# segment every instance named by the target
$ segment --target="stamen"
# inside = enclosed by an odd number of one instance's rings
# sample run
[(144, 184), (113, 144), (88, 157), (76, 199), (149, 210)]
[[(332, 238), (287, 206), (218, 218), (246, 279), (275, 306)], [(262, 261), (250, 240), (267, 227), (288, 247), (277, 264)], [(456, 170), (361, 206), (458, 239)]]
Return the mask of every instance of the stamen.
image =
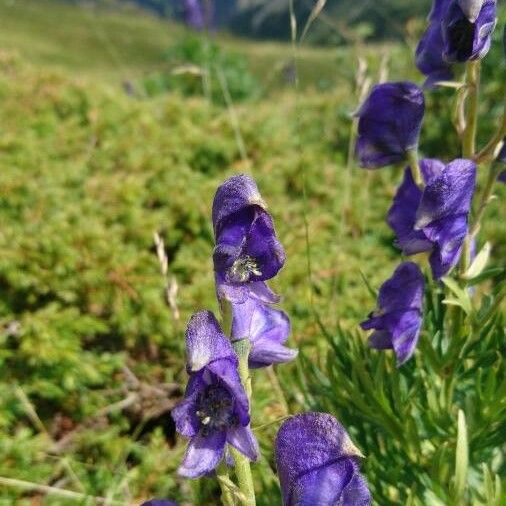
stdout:
[(245, 256), (237, 259), (233, 264), (229, 271), (229, 276), (231, 280), (242, 283), (248, 281), (252, 273), (256, 276), (261, 276), (262, 272), (259, 270), (258, 265), (254, 258), (249, 256)]

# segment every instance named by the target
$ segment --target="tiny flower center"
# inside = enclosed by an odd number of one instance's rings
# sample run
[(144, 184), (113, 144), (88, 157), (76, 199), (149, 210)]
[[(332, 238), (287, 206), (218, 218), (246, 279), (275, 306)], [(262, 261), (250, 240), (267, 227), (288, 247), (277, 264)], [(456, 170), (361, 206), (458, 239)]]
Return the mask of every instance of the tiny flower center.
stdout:
[(251, 274), (258, 276), (262, 274), (255, 259), (249, 256), (245, 256), (239, 258), (235, 260), (232, 266), (229, 270), (229, 276), (231, 281), (243, 283), (248, 281)]
[(454, 48), (458, 48), (459, 55), (466, 55), (473, 51), (474, 26), (466, 17), (460, 19), (451, 26), (449, 31), (450, 45)]
[(212, 430), (221, 430), (233, 424), (235, 416), (234, 413), (234, 404), (232, 396), (225, 388), (215, 385), (209, 385), (200, 397), (198, 404), (198, 409), (196, 413), (201, 422), (201, 430), (206, 433)]

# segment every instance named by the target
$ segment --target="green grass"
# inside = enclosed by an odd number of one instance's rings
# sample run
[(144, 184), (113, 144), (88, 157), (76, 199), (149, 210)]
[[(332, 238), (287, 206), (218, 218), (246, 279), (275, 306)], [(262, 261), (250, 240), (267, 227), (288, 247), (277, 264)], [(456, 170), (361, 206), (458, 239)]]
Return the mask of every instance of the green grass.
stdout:
[[(118, 84), (125, 79), (137, 80), (166, 68), (164, 53), (185, 30), (136, 11), (98, 11), (46, 1), (0, 1), (0, 222), (0, 380), (0, 476), (72, 489), (99, 496), (131, 497), (132, 504), (151, 496), (173, 496), (190, 505), (191, 492), (210, 505), (217, 495), (209, 479), (197, 490), (174, 475), (185, 441), (174, 439), (168, 411), (181, 394), (186, 377), (184, 369), (184, 323), (195, 310), (206, 308), (216, 310), (211, 255), (213, 245), (210, 209), (215, 187), (230, 174), (244, 171), (253, 174), (274, 217), (279, 237), (287, 252), (287, 264), (273, 284), (294, 324), (291, 345), (303, 347), (308, 357), (324, 356), (329, 348), (313, 315), (316, 309), (325, 327), (353, 331), (375, 304), (361, 274), (376, 288), (389, 275), (400, 258), (384, 218), (401, 173), (400, 168), (369, 172), (345, 167), (351, 116), (358, 103), (352, 91), (357, 52), (366, 56), (373, 81), (377, 76), (379, 51), (391, 51), (390, 75), (417, 77), (407, 48), (326, 49), (302, 48), (299, 53), (302, 84), (299, 92), (283, 84), (276, 72), (293, 54), (289, 44), (246, 42), (223, 34), (216, 37), (222, 47), (242, 53), (267, 91), (261, 99), (238, 104), (234, 108), (248, 158), (242, 160), (229, 110), (200, 98), (168, 93), (151, 98), (128, 96)], [(450, 123), (451, 113), (441, 105), (451, 92), (445, 91), (429, 99), (422, 148), (432, 156), (457, 157), (458, 145)], [(274, 479), (271, 446), (276, 424), (259, 433), (264, 458), (255, 469), (261, 506), (271, 504), (279, 494)], [(167, 246), (170, 273), (178, 281), (179, 321), (164, 304), (164, 284), (154, 252), (152, 234), (159, 230)], [(128, 387), (125, 364), (146, 384), (166, 388), (170, 395), (162, 399), (148, 395), (123, 411), (113, 409), (105, 417), (96, 414), (124, 398)], [(253, 426), (277, 419), (283, 412), (264, 374), (256, 374)], [(485, 67), (483, 115), (498, 116), (501, 104), (494, 97), (501, 82), (498, 64)], [(484, 233), (493, 242), (497, 259), (503, 257), (506, 226), (495, 203)], [(293, 380), (300, 367), (291, 365), (279, 372), (293, 411), (307, 409), (308, 404)], [(0, 504), (31, 504), (31, 497), (0, 485)], [(75, 437), (62, 453), (55, 452), (53, 444), (77, 428)], [(480, 136), (485, 138), (494, 127), (494, 120), (483, 122)], [(332, 405), (331, 395), (309, 405)], [(76, 504), (48, 498), (42, 504)], [(399, 486), (385, 475), (385, 488)], [(358, 346), (364, 346), (366, 334), (357, 334)], [(145, 427), (142, 418), (146, 413), (153, 414)], [(76, 476), (67, 472), (64, 455)], [(347, 371), (332, 369), (337, 379)]]

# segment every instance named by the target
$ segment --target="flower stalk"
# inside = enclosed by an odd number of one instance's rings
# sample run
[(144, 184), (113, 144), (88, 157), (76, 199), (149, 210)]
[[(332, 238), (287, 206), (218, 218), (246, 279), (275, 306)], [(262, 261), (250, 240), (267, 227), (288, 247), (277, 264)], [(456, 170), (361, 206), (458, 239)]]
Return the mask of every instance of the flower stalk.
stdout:
[(466, 115), (466, 124), (462, 139), (462, 149), (463, 157), (471, 159), (474, 155), (476, 150), (476, 138), (478, 115), (479, 82), (480, 80), (480, 60), (467, 62), (466, 69), (467, 108)]
[(424, 185), (420, 167), (417, 148), (407, 150), (407, 157), (409, 162), (412, 175), (415, 182), (418, 187), (423, 190)]

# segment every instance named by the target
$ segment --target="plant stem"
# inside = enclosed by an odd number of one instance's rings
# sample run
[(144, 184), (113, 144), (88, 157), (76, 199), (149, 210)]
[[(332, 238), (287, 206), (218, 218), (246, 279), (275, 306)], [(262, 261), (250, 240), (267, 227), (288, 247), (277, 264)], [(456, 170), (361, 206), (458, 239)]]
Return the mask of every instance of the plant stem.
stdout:
[[(231, 453), (234, 459), (235, 465), (235, 472), (240, 490), (244, 494), (245, 498), (243, 502), (244, 506), (256, 506), (255, 494), (249, 459), (241, 453), (235, 449), (231, 447)], [(251, 399), (251, 379), (249, 374), (248, 359), (251, 346), (248, 339), (244, 339), (233, 342), (233, 346), (239, 360), (239, 373), (240, 377), (249, 399)]]
[(475, 153), (476, 136), (478, 116), (478, 100), (479, 92), (480, 70), (480, 60), (468, 61), (466, 68), (467, 105), (466, 116), (466, 124), (462, 139), (462, 149), (463, 157), (471, 159)]
[(492, 138), (489, 142), (480, 152), (475, 155), (474, 159), (478, 164), (482, 162), (491, 160), (495, 154), (496, 150), (501, 142), (506, 136), (506, 104), (505, 102), (504, 109), (501, 123), (498, 129)]
[(221, 499), (224, 506), (235, 506), (236, 502), (230, 489), (226, 484), (226, 482), (230, 481), (227, 465), (223, 462), (216, 468), (216, 473), (221, 490)]
[(412, 175), (415, 182), (418, 187), (423, 190), (424, 184), (419, 163), (418, 154), (417, 148), (414, 148), (407, 151), (407, 157), (409, 162)]

